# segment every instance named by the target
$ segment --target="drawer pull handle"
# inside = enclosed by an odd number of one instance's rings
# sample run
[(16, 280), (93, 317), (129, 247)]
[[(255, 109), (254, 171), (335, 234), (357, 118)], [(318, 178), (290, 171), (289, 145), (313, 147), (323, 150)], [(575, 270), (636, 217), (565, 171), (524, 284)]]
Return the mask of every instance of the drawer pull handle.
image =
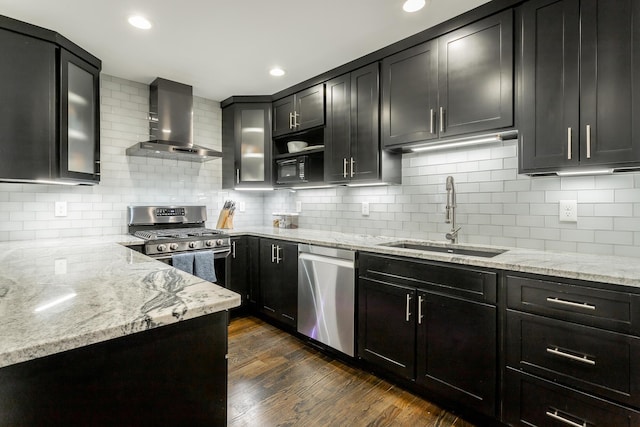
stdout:
[(550, 410), (546, 411), (546, 415), (550, 417), (567, 425), (574, 427), (587, 427), (587, 423), (588, 422), (584, 421), (580, 424), (570, 420), (560, 415), (559, 416), (559, 411), (554, 409), (550, 408)]
[(579, 308), (591, 310), (596, 310), (596, 306), (591, 304), (585, 303), (578, 303), (570, 301), (568, 301), (553, 297), (547, 297), (547, 302), (563, 305)]
[(412, 299), (410, 294), (407, 294), (406, 297), (406, 322), (409, 322), (410, 320), (411, 313), (410, 310), (410, 303), (411, 299)]
[(595, 360), (590, 359), (586, 356), (578, 356), (567, 353), (562, 351), (557, 348), (546, 348), (546, 352), (561, 357), (593, 366), (597, 365), (596, 364)]

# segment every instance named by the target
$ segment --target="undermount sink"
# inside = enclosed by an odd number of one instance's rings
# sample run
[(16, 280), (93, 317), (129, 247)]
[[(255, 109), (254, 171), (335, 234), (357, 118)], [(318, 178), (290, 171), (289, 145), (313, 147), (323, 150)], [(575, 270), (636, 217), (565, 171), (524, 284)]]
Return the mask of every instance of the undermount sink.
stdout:
[(384, 243), (377, 246), (383, 246), (432, 252), (436, 252), (460, 255), (482, 257), (487, 258), (491, 258), (506, 252), (506, 250), (483, 248), (469, 248), (450, 246), (443, 246), (426, 243), (404, 242), (394, 242), (390, 243)]

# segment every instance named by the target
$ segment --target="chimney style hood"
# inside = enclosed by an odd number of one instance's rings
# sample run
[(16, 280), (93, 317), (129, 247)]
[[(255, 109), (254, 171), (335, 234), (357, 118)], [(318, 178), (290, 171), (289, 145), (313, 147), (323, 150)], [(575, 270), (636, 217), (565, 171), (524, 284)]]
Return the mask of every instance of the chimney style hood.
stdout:
[(191, 86), (160, 78), (156, 78), (150, 85), (150, 106), (149, 120), (150, 140), (137, 143), (126, 150), (127, 155), (203, 162), (222, 157), (222, 152), (193, 144), (193, 92)]

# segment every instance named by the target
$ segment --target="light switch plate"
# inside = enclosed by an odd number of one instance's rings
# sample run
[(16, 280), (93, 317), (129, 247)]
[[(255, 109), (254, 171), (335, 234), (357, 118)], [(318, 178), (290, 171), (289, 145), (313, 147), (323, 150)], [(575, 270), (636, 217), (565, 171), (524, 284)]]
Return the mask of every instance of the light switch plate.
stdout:
[(577, 200), (559, 200), (559, 222), (577, 222)]
[(370, 213), (369, 208), (369, 202), (362, 202), (362, 215), (365, 216), (369, 216)]
[(67, 274), (67, 261), (66, 257), (61, 259), (55, 259), (54, 261), (54, 265), (55, 275), (62, 275)]
[(296, 212), (298, 213), (302, 212), (302, 201), (296, 201)]
[(246, 208), (246, 202), (244, 201), (239, 201), (238, 204), (239, 212), (245, 212)]
[(65, 201), (57, 201), (59, 202), (55, 202), (54, 213), (55, 217), (66, 217), (67, 215), (67, 202)]

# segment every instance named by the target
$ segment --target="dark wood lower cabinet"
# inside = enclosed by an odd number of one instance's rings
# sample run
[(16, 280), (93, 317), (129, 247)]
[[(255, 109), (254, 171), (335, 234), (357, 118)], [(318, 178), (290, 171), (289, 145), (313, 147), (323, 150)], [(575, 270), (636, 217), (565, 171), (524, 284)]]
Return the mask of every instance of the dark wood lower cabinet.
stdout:
[(0, 425), (5, 426), (134, 426), (186, 425), (193, 426), (226, 426), (227, 402), (227, 334), (228, 312), (223, 311), (41, 358), (0, 369)]
[(418, 291), (418, 307), (417, 372), (417, 383), (433, 391), (486, 415), (494, 416), (496, 412), (497, 356), (497, 310), (495, 306), (426, 292)]
[(260, 312), (280, 322), (293, 328), (297, 328), (298, 260), (298, 245), (294, 243), (269, 239), (260, 239), (260, 246), (259, 250), (260, 256)]
[(633, 410), (576, 390), (508, 368), (506, 376), (506, 391), (504, 398), (505, 421), (511, 425), (540, 426), (588, 426), (635, 427), (640, 425), (640, 412)]

